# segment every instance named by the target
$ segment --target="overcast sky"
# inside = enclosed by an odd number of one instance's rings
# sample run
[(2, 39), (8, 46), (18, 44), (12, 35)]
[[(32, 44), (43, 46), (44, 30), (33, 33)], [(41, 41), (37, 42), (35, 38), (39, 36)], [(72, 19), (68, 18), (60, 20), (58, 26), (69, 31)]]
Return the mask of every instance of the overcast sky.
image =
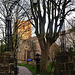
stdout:
[[(74, 12), (69, 16), (67, 16), (67, 19), (71, 19), (69, 18), (75, 17), (75, 12)], [(45, 25), (46, 30), (47, 29), (47, 25)], [(2, 35), (3, 34), (0, 34), (0, 38)], [(33, 30), (32, 35), (34, 32)], [(1, 33), (1, 28), (0, 31)], [(1, 20), (0, 22), (1, 24)], [(30, 0), (28, 0), (28, 1), (29, 1)], [(0, 14), (0, 16), (1, 16), (1, 15)], [(47, 19), (47, 21), (48, 21), (48, 20)], [(64, 29), (64, 28), (63, 27), (63, 29)]]

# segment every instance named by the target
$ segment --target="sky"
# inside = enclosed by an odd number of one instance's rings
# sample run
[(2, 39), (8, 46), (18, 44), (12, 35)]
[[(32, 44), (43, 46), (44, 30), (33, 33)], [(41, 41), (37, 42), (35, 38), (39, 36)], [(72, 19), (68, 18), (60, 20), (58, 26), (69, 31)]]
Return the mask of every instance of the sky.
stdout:
[[(75, 16), (75, 12), (72, 12), (72, 14), (66, 17), (68, 21), (72, 24), (72, 20), (73, 20)], [(72, 27), (67, 21), (65, 24), (66, 29), (67, 28), (68, 29)], [(75, 25), (74, 24), (74, 26), (75, 26)]]
[[(67, 20), (68, 19), (75, 16), (75, 12), (74, 12), (69, 16), (67, 16)], [(45, 26), (45, 32), (47, 28), (47, 22)], [(35, 31), (35, 29), (32, 33), (33, 35), (32, 36), (36, 35), (34, 34), (33, 34)], [(3, 35), (1, 33), (0, 37)], [(48, 21), (47, 19), (46, 21)], [(1, 16), (1, 15), (0, 14), (0, 16)], [(32, 29), (33, 29), (33, 28), (32, 27)], [(64, 28), (63, 27), (63, 29), (64, 29)], [(1, 29), (0, 31), (1, 32)]]

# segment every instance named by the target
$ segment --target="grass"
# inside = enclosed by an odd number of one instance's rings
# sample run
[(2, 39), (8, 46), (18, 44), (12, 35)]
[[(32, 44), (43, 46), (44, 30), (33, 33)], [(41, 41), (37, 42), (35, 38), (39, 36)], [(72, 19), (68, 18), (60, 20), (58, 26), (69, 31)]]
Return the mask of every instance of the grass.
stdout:
[[(34, 75), (36, 75), (36, 66), (33, 67), (32, 65), (24, 64), (18, 64), (18, 66), (24, 66), (28, 68), (33, 74)], [(48, 73), (40, 73), (40, 75), (49, 75), (49, 72), (51, 68), (51, 63), (49, 63), (48, 69)]]

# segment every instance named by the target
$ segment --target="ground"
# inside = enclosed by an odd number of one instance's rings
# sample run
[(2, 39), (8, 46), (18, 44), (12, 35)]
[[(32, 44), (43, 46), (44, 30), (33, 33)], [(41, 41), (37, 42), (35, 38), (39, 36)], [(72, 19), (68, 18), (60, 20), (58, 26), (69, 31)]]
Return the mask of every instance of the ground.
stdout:
[(29, 70), (28, 68), (20, 66), (17, 67), (19, 67), (19, 71), (18, 75), (32, 75), (32, 74)]

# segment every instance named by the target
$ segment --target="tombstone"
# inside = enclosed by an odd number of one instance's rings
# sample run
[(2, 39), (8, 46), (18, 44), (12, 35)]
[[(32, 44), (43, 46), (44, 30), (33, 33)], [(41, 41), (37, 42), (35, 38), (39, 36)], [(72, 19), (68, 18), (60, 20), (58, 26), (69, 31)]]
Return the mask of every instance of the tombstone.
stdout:
[(75, 75), (75, 61), (74, 63), (75, 58), (73, 58), (73, 57), (70, 53), (66, 51), (63, 51), (57, 55), (56, 58), (56, 63), (55, 68), (54, 75)]
[(14, 72), (14, 57), (12, 52), (8, 52), (4, 53), (0, 53), (0, 75), (14, 75), (13, 70)]

